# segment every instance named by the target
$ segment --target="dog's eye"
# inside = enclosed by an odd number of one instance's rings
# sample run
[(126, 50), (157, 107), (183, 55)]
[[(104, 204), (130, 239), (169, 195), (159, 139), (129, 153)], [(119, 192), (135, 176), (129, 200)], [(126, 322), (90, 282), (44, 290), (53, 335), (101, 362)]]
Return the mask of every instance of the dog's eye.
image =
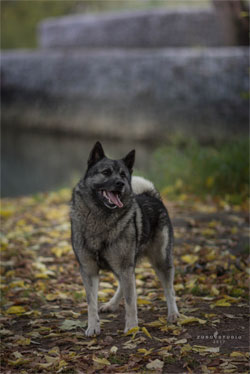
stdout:
[(126, 177), (126, 174), (123, 170), (120, 174), (121, 177), (124, 178)]
[(112, 173), (113, 172), (109, 169), (106, 169), (102, 171), (102, 174), (106, 176), (110, 176)]

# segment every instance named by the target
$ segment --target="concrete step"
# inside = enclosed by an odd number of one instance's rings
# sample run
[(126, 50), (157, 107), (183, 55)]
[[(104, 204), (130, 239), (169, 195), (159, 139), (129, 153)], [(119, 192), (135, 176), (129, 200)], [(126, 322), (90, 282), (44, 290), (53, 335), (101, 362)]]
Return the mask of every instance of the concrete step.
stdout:
[(39, 46), (46, 48), (53, 48), (57, 47), (66, 48), (77, 48), (81, 47), (98, 48), (147, 48), (197, 46), (220, 46), (224, 44), (223, 32), (221, 26), (213, 9), (195, 8), (189, 8), (162, 9), (158, 9), (142, 11), (130, 11), (95, 14), (77, 15), (48, 19), (42, 22), (39, 26), (38, 32)]
[(246, 97), (248, 90), (249, 47), (239, 48), (208, 48), (202, 49), (178, 48), (135, 50), (49, 50), (3, 52), (1, 58), (2, 126), (43, 129), (85, 134), (94, 136), (119, 137), (138, 139), (163, 139), (179, 132), (205, 140), (222, 138), (242, 133), (248, 135), (248, 101)]

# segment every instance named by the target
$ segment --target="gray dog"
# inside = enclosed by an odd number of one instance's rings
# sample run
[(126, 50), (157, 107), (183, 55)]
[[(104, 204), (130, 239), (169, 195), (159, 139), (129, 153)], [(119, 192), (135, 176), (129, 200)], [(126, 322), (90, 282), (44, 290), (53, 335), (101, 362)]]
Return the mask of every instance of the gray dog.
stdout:
[(98, 275), (100, 269), (111, 270), (119, 281), (118, 289), (110, 301), (100, 307), (100, 312), (113, 312), (118, 308), (120, 301), (124, 296), (126, 313), (125, 322), (125, 332), (138, 325), (135, 276), (135, 267), (138, 260), (145, 255), (151, 263), (163, 286), (168, 308), (168, 322), (174, 322), (178, 316), (173, 285), (174, 269), (172, 257), (173, 235), (173, 230), (167, 211), (160, 198), (159, 194), (151, 182), (140, 177), (131, 177), (135, 158), (134, 150), (121, 160), (112, 160), (106, 157), (101, 144), (97, 142), (90, 153), (86, 173), (73, 190), (71, 210), (72, 245), (80, 267), (80, 271), (86, 291), (88, 306), (88, 327), (86, 331), (87, 337), (100, 333), (100, 323), (98, 313)]

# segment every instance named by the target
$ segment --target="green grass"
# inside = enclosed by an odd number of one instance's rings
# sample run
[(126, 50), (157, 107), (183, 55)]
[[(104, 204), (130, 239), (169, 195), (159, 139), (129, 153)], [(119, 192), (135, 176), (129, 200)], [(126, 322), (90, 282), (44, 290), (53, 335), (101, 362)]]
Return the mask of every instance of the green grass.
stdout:
[(75, 0), (53, 1), (39, 0), (29, 1), (31, 0), (5, 1), (1, 1), (1, 49), (26, 48), (35, 48), (37, 44), (37, 25), (41, 20), (45, 18), (65, 15), (70, 13), (75, 3)]
[(180, 142), (174, 144), (161, 147), (155, 152), (152, 163), (149, 169), (149, 177), (154, 180), (158, 188), (168, 195), (174, 195), (187, 192), (201, 195), (208, 194), (225, 198), (236, 204), (247, 198), (249, 191), (249, 139), (238, 139), (229, 143), (212, 146), (207, 146), (201, 145), (194, 141), (186, 143)]

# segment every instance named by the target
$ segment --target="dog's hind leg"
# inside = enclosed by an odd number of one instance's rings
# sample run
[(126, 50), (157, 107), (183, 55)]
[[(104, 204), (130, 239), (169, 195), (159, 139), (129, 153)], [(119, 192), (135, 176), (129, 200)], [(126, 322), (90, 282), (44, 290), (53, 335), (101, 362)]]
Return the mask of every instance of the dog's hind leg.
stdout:
[(166, 226), (159, 234), (154, 246), (148, 254), (149, 259), (157, 275), (160, 280), (163, 287), (167, 303), (168, 311), (168, 322), (175, 322), (179, 315), (178, 310), (175, 299), (174, 282), (174, 266), (173, 264), (171, 242), (169, 238), (171, 234)]
[(99, 312), (113, 312), (117, 310), (119, 306), (121, 300), (123, 296), (122, 290), (119, 282), (118, 287), (113, 297), (106, 303), (102, 305), (101, 306), (99, 310), (101, 311)]
[(154, 266), (155, 271), (161, 282), (164, 290), (164, 293), (166, 298), (168, 310), (168, 322), (175, 322), (177, 319), (179, 315), (178, 310), (175, 299), (175, 293), (173, 285), (174, 277), (174, 267), (170, 265), (171, 266), (166, 266), (164, 269), (161, 267)]

